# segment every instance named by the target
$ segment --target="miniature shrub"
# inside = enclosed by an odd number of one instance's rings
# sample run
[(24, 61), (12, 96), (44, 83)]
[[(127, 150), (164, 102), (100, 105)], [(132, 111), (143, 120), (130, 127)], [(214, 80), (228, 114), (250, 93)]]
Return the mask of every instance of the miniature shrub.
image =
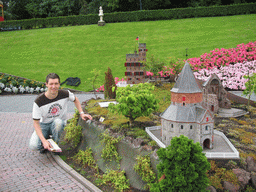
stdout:
[(101, 138), (102, 138), (101, 142), (104, 146), (101, 156), (104, 160), (105, 161), (111, 161), (115, 158), (118, 163), (121, 159), (121, 155), (120, 157), (117, 151), (117, 147), (116, 144), (123, 138), (115, 138), (109, 135), (109, 134), (106, 130), (103, 134), (102, 132)]
[(246, 121), (240, 120), (238, 120), (238, 123), (242, 125), (248, 125), (250, 124)]
[(211, 168), (207, 174), (210, 182), (210, 185), (214, 186), (217, 189), (223, 190), (222, 182), (225, 181), (231, 182), (231, 183), (235, 185), (239, 185), (238, 179), (235, 174), (234, 174), (232, 170), (227, 170), (224, 168), (220, 168), (216, 165), (215, 161), (210, 161), (211, 167)]
[(231, 160), (229, 160), (228, 164), (226, 165), (232, 169), (236, 168), (237, 167), (237, 163), (235, 161)]
[(108, 70), (109, 71), (105, 72), (105, 77), (104, 92), (104, 98), (107, 99), (115, 99), (116, 97), (116, 91), (117, 87), (114, 80), (111, 69), (108, 66)]
[(150, 146), (157, 146), (157, 142), (153, 140), (148, 143)]
[(221, 178), (220, 178), (216, 175), (212, 175), (214, 176), (209, 176), (209, 181), (210, 185), (215, 187), (217, 189), (223, 190), (223, 187), (221, 183)]
[(96, 162), (93, 157), (92, 153), (92, 149), (90, 148), (89, 148), (84, 151), (83, 150), (79, 150), (79, 152), (73, 157), (72, 158), (77, 164), (81, 164), (84, 168), (87, 166), (91, 167), (97, 170), (98, 172), (98, 164), (97, 166)]
[(136, 138), (140, 137), (141, 138), (146, 138), (147, 136), (147, 134), (145, 130), (140, 128), (131, 128), (130, 131), (129, 130), (126, 134), (130, 136), (132, 136)]
[[(134, 169), (136, 172), (137, 173), (141, 176), (142, 180), (149, 184), (155, 182), (156, 176), (151, 166), (150, 157), (151, 156), (147, 155), (145, 156), (139, 156), (136, 158), (137, 162), (137, 164), (135, 164)], [(149, 187), (149, 186), (150, 185), (146, 186)]]
[(239, 134), (240, 134), (237, 130), (231, 129), (229, 129), (229, 131), (228, 135), (230, 136), (238, 139), (239, 138)]
[(149, 116), (150, 114), (158, 109), (158, 103), (151, 91), (154, 90), (154, 86), (148, 83), (143, 83), (145, 84), (139, 83), (141, 84), (136, 84), (131, 87), (132, 86), (120, 87), (118, 88), (116, 94), (116, 101), (119, 103), (115, 105), (113, 104), (109, 104), (109, 109), (113, 112), (121, 113), (130, 120), (130, 126), (133, 124), (135, 119), (142, 116)]
[(68, 121), (69, 122), (64, 129), (66, 133), (64, 140), (71, 144), (74, 149), (77, 146), (81, 139), (82, 135), (82, 127), (78, 125), (77, 126), (79, 115), (79, 113), (77, 109), (76, 111), (73, 118)]
[(124, 192), (123, 191), (130, 188), (129, 180), (126, 179), (125, 173), (124, 169), (123, 171), (111, 170), (107, 170), (105, 174), (102, 176), (98, 176), (98, 182), (101, 184), (106, 184), (104, 185), (110, 184), (118, 191)]
[(179, 137), (175, 137), (171, 140), (171, 144), (165, 148), (160, 148), (157, 152), (160, 162), (157, 167), (159, 177), (166, 176), (162, 180), (151, 185), (151, 191), (205, 191), (206, 187), (208, 186), (209, 180), (207, 177), (206, 173), (210, 168), (210, 164), (207, 159), (204, 153), (202, 153), (202, 148), (198, 142), (196, 143), (192, 140), (182, 135)]
[(248, 132), (243, 129), (236, 129), (240, 134), (239, 133), (239, 138), (241, 142), (241, 143), (248, 144), (252, 144), (254, 143), (253, 140), (256, 135), (254, 133)]

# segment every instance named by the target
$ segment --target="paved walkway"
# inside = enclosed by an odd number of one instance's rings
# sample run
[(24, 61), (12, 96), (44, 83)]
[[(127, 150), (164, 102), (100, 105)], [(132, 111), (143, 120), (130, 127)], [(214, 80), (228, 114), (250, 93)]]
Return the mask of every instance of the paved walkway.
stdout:
[[(31, 99), (36, 96), (0, 96), (0, 150), (0, 191), (86, 191), (94, 191), (76, 178), (72, 176), (55, 161), (56, 158), (53, 158), (50, 153), (45, 154), (41, 154), (37, 151), (31, 151), (28, 147), (28, 141), (34, 129), (31, 113), (32, 108), (31, 103)], [(83, 96), (87, 99), (91, 95), (77, 95), (81, 102)], [(74, 110), (74, 105), (71, 103), (70, 109)], [(8, 107), (4, 107), (7, 103)], [(69, 114), (73, 112), (69, 110)]]

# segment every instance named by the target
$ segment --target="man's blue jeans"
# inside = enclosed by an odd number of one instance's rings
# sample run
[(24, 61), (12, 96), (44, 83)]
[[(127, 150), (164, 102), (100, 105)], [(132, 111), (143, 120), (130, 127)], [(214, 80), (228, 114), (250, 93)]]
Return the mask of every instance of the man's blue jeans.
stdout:
[[(61, 119), (58, 118), (53, 121), (54, 122), (48, 123), (40, 123), (40, 128), (41, 126), (42, 133), (46, 139), (47, 139), (51, 138), (48, 136), (52, 135), (52, 139), (57, 143), (59, 142), (59, 138), (61, 134), (64, 129), (66, 122)], [(34, 131), (30, 139), (29, 144), (29, 148), (33, 150), (39, 150), (43, 148), (43, 147), (42, 143), (40, 139), (36, 133), (36, 131)]]

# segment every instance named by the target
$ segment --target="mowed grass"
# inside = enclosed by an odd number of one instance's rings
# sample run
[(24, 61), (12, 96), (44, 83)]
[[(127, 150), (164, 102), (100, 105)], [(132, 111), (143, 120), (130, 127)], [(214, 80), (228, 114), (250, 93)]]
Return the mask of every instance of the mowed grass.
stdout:
[(256, 14), (244, 15), (223, 17), (197, 18), (174, 20), (139, 22), (119, 23), (108, 23), (103, 28), (95, 25), (74, 26), (4, 32), (0, 32), (0, 72), (6, 73), (39, 81), (45, 81), (45, 76), (51, 72), (59, 73), (62, 82), (69, 77), (77, 77), (81, 78), (81, 84), (76, 89), (84, 91), (88, 91), (92, 90), (91, 82), (87, 79), (92, 77), (91, 70), (96, 69), (101, 71), (99, 78), (100, 83), (104, 84), (105, 72), (109, 66), (112, 70), (113, 76), (121, 78), (124, 77), (126, 57), (126, 54), (133, 53), (138, 44), (135, 37), (139, 36), (139, 43), (147, 43), (147, 56), (153, 55), (161, 60), (165, 61), (169, 58), (176, 58), (185, 59), (186, 49), (188, 49), (188, 58), (197, 57), (216, 48), (230, 48), (242, 43), (247, 43), (252, 41), (256, 41)]

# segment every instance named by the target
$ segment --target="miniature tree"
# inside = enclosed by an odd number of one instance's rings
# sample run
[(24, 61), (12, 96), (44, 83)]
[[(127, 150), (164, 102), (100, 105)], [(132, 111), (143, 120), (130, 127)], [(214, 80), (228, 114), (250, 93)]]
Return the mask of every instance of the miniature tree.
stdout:
[(92, 86), (95, 97), (96, 100), (97, 98), (97, 93), (96, 95), (97, 90), (96, 88), (100, 86), (100, 81), (98, 79), (99, 76), (101, 71), (96, 69), (97, 68), (93, 69), (90, 73), (91, 73), (93, 77), (89, 78), (88, 79), (88, 80)]
[(194, 144), (193, 140), (189, 139), (183, 135), (179, 137), (174, 137), (171, 141), (171, 145), (166, 148), (162, 148), (157, 151), (160, 160), (161, 160), (157, 167), (160, 178), (158, 183), (152, 184), (150, 191), (162, 192), (163, 191), (174, 191), (172, 192), (181, 191), (204, 191), (208, 185), (208, 178), (206, 173), (210, 168), (210, 164), (207, 160), (206, 156), (202, 152), (202, 148), (198, 142)]
[[(116, 97), (116, 87), (117, 87), (114, 80), (111, 69), (108, 66), (108, 70), (109, 71), (105, 72), (105, 78), (104, 91), (104, 95), (105, 99), (115, 99)], [(113, 88), (114, 86), (114, 90)]]
[(132, 86), (128, 85), (125, 87), (120, 87), (117, 89), (116, 96), (116, 101), (119, 103), (116, 105), (112, 104), (111, 103), (109, 107), (110, 111), (114, 112), (118, 112), (122, 113), (125, 117), (129, 118), (131, 127), (134, 123), (135, 119), (142, 116), (148, 116), (153, 112), (158, 109), (158, 103), (151, 91), (154, 90), (154, 86), (148, 83), (142, 84), (143, 83), (139, 84), (136, 84)]
[(147, 61), (143, 63), (144, 67), (144, 69), (153, 73), (155, 77), (156, 76), (160, 75), (157, 73), (161, 71), (162, 71), (164, 66), (165, 66), (165, 63), (160, 61), (157, 59), (155, 59), (154, 55), (151, 55)]
[(250, 103), (250, 98), (253, 92), (256, 94), (256, 74), (253, 75), (252, 76), (250, 75), (244, 76), (245, 79), (249, 79), (248, 80), (245, 84), (246, 88), (243, 92), (244, 95), (248, 96), (248, 101), (247, 108), (250, 113), (250, 107), (249, 109)]

